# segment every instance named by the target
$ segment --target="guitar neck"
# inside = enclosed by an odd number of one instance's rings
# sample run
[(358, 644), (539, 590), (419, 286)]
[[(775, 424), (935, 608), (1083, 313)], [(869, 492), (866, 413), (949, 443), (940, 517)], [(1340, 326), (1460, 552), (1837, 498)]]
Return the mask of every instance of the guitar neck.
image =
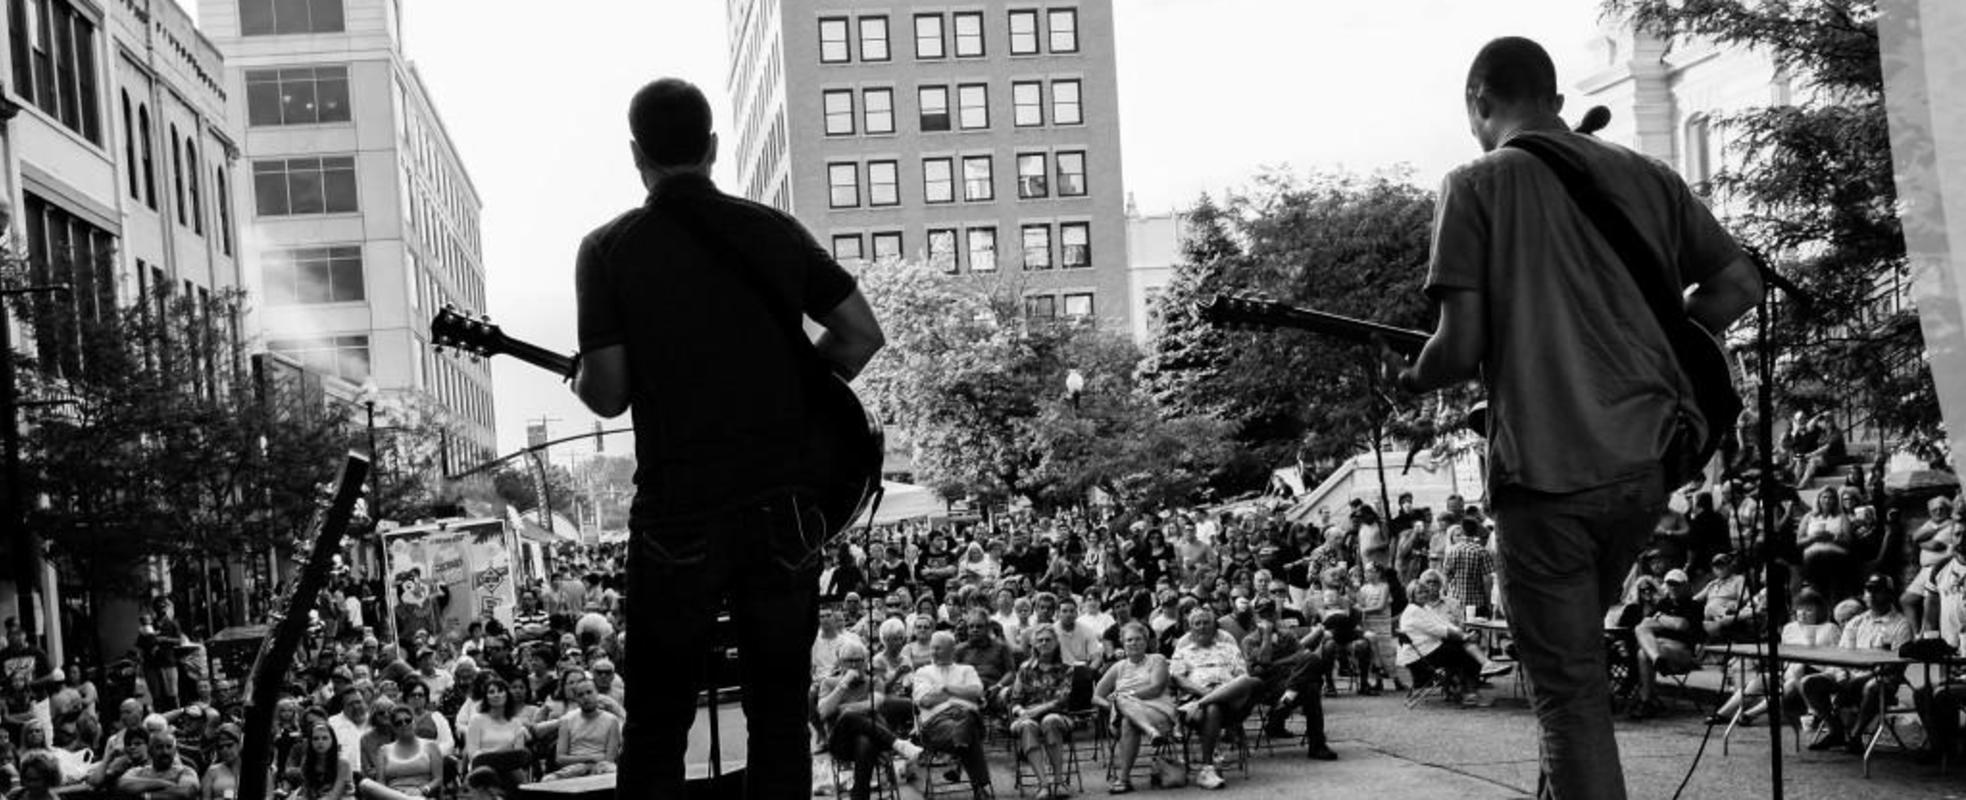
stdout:
[(572, 358), (563, 354), (543, 348), (525, 341), (506, 337), (503, 350), (510, 355), (520, 360), (559, 375), (566, 376), (572, 372), (574, 363)]

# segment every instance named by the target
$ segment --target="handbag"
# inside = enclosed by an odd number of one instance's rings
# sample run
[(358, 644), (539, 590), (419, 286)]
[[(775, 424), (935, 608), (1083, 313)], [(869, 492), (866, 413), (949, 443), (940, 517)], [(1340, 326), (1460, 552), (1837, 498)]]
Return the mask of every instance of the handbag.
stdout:
[(1163, 754), (1156, 757), (1150, 780), (1155, 788), (1180, 788), (1186, 786), (1189, 779), (1187, 765), (1177, 756)]
[(1544, 137), (1518, 135), (1504, 144), (1535, 156), (1557, 176), (1572, 199), (1614, 251), (1666, 337), (1675, 360), (1692, 389), (1694, 413), (1689, 413), (1685, 403), (1676, 405), (1673, 434), (1661, 461), (1668, 490), (1679, 487), (1704, 470), (1745, 406), (1735, 386), (1728, 358), (1713, 334), (1686, 315), (1677, 291), (1659, 278), (1669, 274), (1626, 214), (1616, 208), (1588, 172), (1575, 163)]

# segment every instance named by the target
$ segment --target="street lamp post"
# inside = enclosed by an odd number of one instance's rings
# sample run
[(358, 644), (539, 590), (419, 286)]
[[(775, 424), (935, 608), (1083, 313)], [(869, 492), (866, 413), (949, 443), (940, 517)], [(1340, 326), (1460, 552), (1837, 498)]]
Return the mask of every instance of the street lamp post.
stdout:
[(371, 376), (361, 385), (360, 398), (366, 410), (367, 435), (369, 455), (376, 468), (371, 473), (371, 488), (368, 506), (369, 516), (373, 524), (381, 521), (381, 461), (376, 438), (375, 409), (379, 394), (379, 388)]
[(10, 314), (5, 299), (18, 295), (42, 293), (67, 293), (71, 289), (65, 284), (29, 286), (0, 290), (0, 450), (4, 450), (4, 469), (5, 491), (0, 497), (0, 518), (14, 533), (13, 541), (16, 588), (16, 615), (28, 640), (35, 641), (37, 628), (33, 602), (42, 571), (38, 540), (22, 519), (19, 421), (17, 413), (18, 403)]

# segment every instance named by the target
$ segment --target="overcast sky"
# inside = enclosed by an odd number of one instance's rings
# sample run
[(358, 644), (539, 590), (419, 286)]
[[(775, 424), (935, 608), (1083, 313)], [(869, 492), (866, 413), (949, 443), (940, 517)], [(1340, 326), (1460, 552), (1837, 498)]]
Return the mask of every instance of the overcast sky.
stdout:
[[(1468, 61), (1483, 42), (1500, 35), (1528, 35), (1553, 53), (1564, 88), (1583, 77), (1587, 42), (1597, 28), (1597, 0), (1114, 0), (1125, 187), (1146, 214), (1188, 205), (1202, 192), (1239, 187), (1266, 165), (1371, 171), (1404, 163), (1413, 166), (1415, 181), (1431, 187), (1447, 169), (1478, 154), (1461, 113), (1460, 88)], [(705, 88), (727, 127), (724, 0), (563, 0), (549, 13), (498, 13), (506, 4), (474, 0), (406, 0), (405, 52), (417, 66), (484, 202), (483, 239), (491, 316), (509, 333), (569, 353), (575, 344), (571, 265), (577, 242), (587, 231), (641, 201), (642, 191), (630, 163), (624, 106), (635, 88), (658, 75), (684, 76)], [(513, 360), (498, 360), (493, 370), (500, 451), (524, 446), (525, 420), (549, 415), (556, 436), (591, 429), (594, 420), (556, 379)], [(732, 170), (720, 164), (719, 182), (730, 188)]]

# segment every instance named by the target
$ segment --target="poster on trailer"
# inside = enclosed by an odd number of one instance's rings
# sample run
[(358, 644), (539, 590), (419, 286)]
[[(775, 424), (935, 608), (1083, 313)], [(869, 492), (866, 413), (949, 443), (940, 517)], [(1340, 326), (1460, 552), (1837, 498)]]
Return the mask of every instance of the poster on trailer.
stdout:
[(510, 626), (517, 597), (511, 533), (501, 519), (478, 519), (394, 529), (384, 533), (390, 626), (396, 642), (411, 640), (418, 630), (428, 631), (433, 638), (453, 629), (461, 634), (472, 620), (491, 618)]

